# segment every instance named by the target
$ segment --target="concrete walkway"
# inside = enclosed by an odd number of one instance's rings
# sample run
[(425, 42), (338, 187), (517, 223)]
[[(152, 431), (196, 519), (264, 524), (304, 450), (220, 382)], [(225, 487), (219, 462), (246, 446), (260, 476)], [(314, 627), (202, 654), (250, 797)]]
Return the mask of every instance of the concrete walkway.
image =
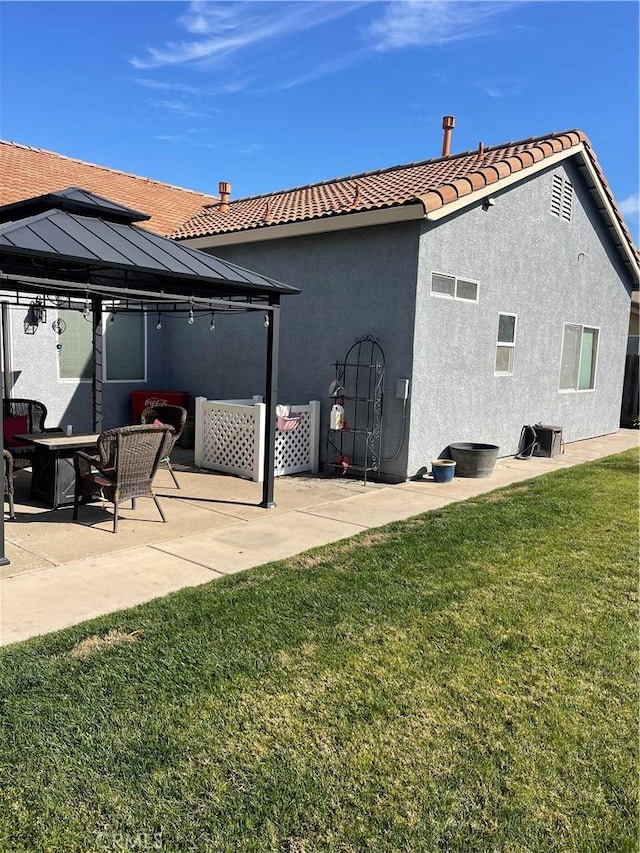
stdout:
[(5, 521), (7, 555), (11, 562), (0, 574), (0, 646), (66, 627), (97, 616), (139, 604), (185, 587), (195, 585), (352, 536), (364, 530), (399, 520), (523, 480), (637, 447), (640, 434), (633, 430), (621, 430), (616, 434), (568, 444), (562, 457), (521, 460), (510, 457), (498, 460), (493, 476), (483, 479), (454, 479), (453, 483), (437, 484), (428, 478), (392, 485), (367, 484), (342, 479), (298, 476), (277, 479), (275, 510), (259, 509), (261, 486), (238, 479), (188, 470), (179, 471), (180, 491), (174, 489), (167, 472), (160, 472), (156, 486), (170, 523), (161, 523), (152, 501), (139, 501), (135, 511), (123, 510), (118, 535), (111, 534), (111, 515), (96, 505), (81, 508), (80, 524), (73, 524), (70, 509), (52, 512), (17, 503), (17, 521)]

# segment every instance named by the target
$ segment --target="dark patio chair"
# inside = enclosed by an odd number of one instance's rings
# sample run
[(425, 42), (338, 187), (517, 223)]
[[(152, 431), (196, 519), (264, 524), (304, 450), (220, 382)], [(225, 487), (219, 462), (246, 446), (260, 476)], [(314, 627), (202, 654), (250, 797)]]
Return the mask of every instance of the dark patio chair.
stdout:
[(117, 533), (118, 521), (118, 506), (129, 499), (134, 510), (137, 497), (149, 497), (153, 499), (160, 513), (163, 522), (167, 522), (159, 502), (152, 490), (152, 482), (160, 462), (167, 455), (167, 449), (173, 441), (173, 428), (167, 425), (135, 425), (104, 431), (97, 439), (98, 455), (94, 457), (82, 451), (74, 453), (75, 483), (73, 520), (77, 520), (79, 503), (98, 496), (114, 504), (114, 521), (113, 532)]
[(158, 422), (172, 426), (174, 430), (174, 434), (173, 441), (165, 457), (161, 460), (161, 464), (165, 464), (169, 470), (177, 488), (181, 489), (171, 465), (170, 459), (170, 455), (176, 443), (180, 438), (184, 429), (187, 418), (187, 411), (182, 407), (174, 405), (164, 405), (162, 406), (148, 407), (144, 408), (141, 414), (141, 422), (144, 424), (152, 424)]
[(45, 404), (35, 400), (18, 398), (4, 398), (3, 402), (4, 446), (13, 456), (14, 470), (30, 467), (35, 453), (34, 445), (28, 445), (15, 439), (13, 435), (20, 434), (58, 432), (57, 428), (45, 428), (45, 421), (48, 413)]
[(15, 519), (14, 500), (14, 469), (13, 458), (11, 454), (8, 450), (3, 450), (4, 470), (4, 496), (8, 499), (9, 505), (9, 515), (11, 519)]

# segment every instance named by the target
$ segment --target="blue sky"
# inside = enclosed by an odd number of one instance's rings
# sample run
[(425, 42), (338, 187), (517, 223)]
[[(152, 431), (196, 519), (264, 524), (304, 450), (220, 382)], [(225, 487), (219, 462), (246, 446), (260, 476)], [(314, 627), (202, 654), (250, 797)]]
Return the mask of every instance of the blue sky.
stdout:
[(0, 4), (1, 44), (0, 135), (4, 138), (213, 194), (220, 180), (230, 180), (235, 198), (440, 156), (443, 114), (457, 116), (451, 149), (455, 152), (578, 127), (588, 134), (617, 200), (638, 241), (638, 4), (634, 2), (524, 2), (413, 1), (239, 2), (4, 2)]

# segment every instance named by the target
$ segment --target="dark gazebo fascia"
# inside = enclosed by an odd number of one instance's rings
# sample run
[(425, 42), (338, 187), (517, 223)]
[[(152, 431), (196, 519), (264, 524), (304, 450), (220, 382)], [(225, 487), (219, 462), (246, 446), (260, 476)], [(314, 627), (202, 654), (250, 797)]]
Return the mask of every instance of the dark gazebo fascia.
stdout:
[[(281, 296), (299, 293), (299, 289), (153, 233), (134, 224), (148, 216), (79, 188), (66, 189), (0, 207), (0, 290), (4, 302), (22, 305), (27, 294), (53, 299), (57, 305), (76, 299), (91, 303), (94, 352), (93, 384), (94, 430), (100, 432), (102, 424), (102, 312), (105, 304), (133, 303), (141, 307), (163, 304), (188, 308), (238, 312), (261, 311), (269, 316), (265, 383), (266, 421), (264, 474), (261, 507), (274, 508), (274, 463), (277, 391), (277, 374)], [(4, 551), (4, 522), (1, 518), (0, 564), (8, 564)], [(0, 430), (0, 451), (3, 444), (3, 430)]]

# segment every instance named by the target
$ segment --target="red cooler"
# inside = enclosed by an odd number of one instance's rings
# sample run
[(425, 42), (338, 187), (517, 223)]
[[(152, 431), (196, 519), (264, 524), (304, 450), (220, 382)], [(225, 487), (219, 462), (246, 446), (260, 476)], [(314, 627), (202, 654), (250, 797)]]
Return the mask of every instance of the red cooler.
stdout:
[(140, 422), (141, 414), (144, 408), (150, 406), (173, 405), (180, 406), (186, 409), (189, 396), (188, 392), (180, 391), (154, 390), (136, 390), (130, 392), (131, 407), (132, 413), (132, 423), (136, 424)]

